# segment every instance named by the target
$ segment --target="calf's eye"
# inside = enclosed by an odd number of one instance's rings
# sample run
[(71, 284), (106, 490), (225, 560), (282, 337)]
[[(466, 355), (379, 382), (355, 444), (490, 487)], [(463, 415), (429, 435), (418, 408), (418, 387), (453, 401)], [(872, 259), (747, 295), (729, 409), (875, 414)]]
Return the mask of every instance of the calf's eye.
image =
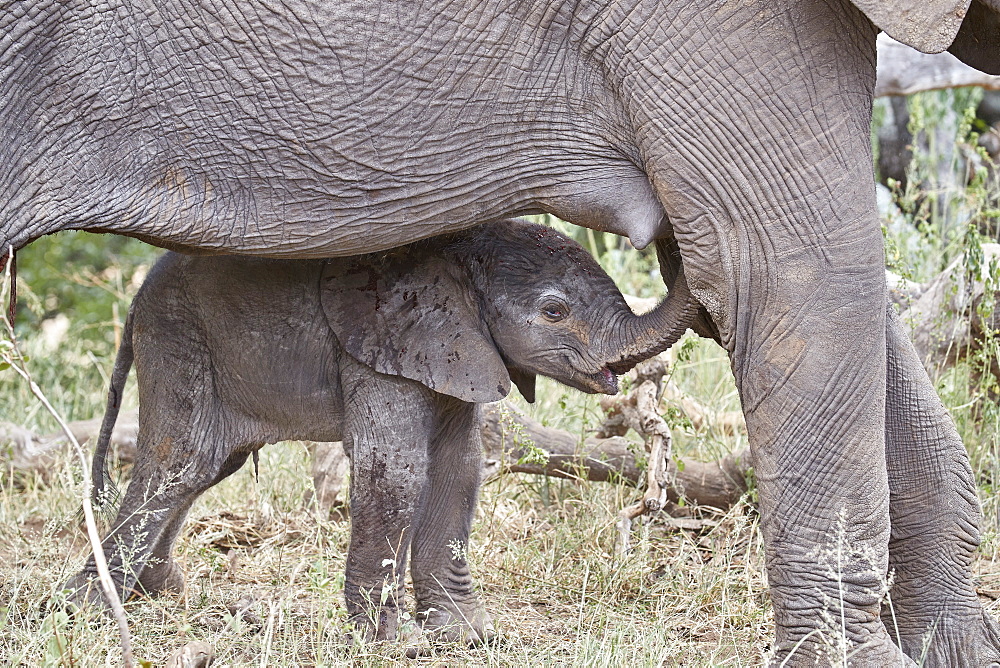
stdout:
[(556, 322), (562, 320), (568, 315), (569, 311), (568, 307), (564, 304), (559, 302), (551, 301), (544, 304), (541, 309), (542, 315), (551, 322)]

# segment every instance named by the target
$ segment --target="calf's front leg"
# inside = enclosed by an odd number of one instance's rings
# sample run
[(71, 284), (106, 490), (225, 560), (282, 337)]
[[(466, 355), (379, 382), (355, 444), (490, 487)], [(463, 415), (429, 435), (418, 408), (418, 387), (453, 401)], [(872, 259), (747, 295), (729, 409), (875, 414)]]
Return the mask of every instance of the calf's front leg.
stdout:
[(435, 637), (449, 641), (463, 641), (475, 644), (489, 641), (495, 634), (490, 617), (479, 600), (468, 564), (469, 539), (480, 482), (482, 457), (480, 406), (441, 395), (437, 427), (430, 447), (429, 478), (413, 538), (411, 571), (417, 603), (417, 620)]
[(395, 640), (400, 637), (405, 617), (404, 577), (412, 537), (427, 473), (428, 447), (434, 428), (434, 399), (431, 391), (412, 380), (379, 374), (348, 358), (342, 376), (345, 404), (345, 443), (351, 456), (350, 505), (352, 525), (345, 577), (345, 598), (349, 618), (367, 640)]

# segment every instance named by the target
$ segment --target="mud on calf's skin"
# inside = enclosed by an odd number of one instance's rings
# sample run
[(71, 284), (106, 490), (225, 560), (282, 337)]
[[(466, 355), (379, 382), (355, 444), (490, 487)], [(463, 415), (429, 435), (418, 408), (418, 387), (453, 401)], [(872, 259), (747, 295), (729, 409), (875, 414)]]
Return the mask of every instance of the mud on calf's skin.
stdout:
[[(311, 261), (260, 260), (243, 257), (192, 257), (168, 254), (154, 267), (131, 306), (94, 462), (94, 480), (104, 481), (108, 442), (130, 366), (136, 365), (141, 409), (135, 471), (104, 547), (120, 590), (154, 592), (182, 587), (183, 578), (170, 554), (188, 509), (201, 493), (238, 469), (264, 444), (285, 440), (343, 441), (351, 454), (351, 539), (346, 568), (345, 594), (349, 616), (370, 639), (402, 637), (403, 577), (410, 560), (418, 622), (434, 636), (480, 643), (494, 634), (490, 617), (479, 602), (466, 558), (481, 469), (480, 404), (506, 396), (512, 380), (530, 401), (538, 373), (586, 392), (617, 393), (616, 373), (666, 347), (681, 335), (696, 311), (682, 281), (653, 313), (635, 316), (612, 281), (582, 247), (547, 227), (507, 220), (375, 255)], [(67, 584), (77, 601), (100, 600), (92, 561)]]

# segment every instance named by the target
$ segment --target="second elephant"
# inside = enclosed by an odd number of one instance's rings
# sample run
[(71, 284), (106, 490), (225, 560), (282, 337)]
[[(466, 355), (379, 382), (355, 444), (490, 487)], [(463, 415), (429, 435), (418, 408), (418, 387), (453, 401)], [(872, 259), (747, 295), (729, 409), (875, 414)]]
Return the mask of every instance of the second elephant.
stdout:
[[(666, 347), (684, 332), (678, 324), (690, 319), (685, 295), (672, 295), (650, 314), (634, 316), (613, 282), (588, 253), (572, 241), (546, 227), (517, 221), (503, 221), (385, 253), (324, 261), (283, 261), (235, 257), (191, 257), (169, 254), (157, 264), (133, 302), (112, 381), (108, 407), (94, 464), (94, 480), (103, 481), (108, 440), (133, 359), (137, 370), (140, 410), (137, 459), (132, 479), (104, 547), (120, 590), (152, 592), (183, 587), (183, 577), (170, 554), (188, 509), (200, 494), (240, 468), (262, 445), (282, 440), (343, 440), (351, 454), (351, 541), (346, 565), (345, 594), (349, 616), (369, 638), (399, 637), (406, 564), (410, 557), (418, 621), (432, 635), (477, 642), (493, 635), (490, 619), (477, 598), (465, 557), (479, 483), (481, 456), (479, 403), (503, 399), (513, 381), (530, 402), (537, 373), (587, 392), (617, 393), (617, 374)], [(96, 597), (93, 559), (67, 586), (77, 598)]]

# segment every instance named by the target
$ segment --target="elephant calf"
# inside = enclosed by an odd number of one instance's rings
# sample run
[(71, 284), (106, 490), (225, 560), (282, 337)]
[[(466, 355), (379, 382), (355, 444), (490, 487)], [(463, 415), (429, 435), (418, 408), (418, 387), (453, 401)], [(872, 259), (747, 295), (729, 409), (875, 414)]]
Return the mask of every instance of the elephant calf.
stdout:
[[(531, 402), (537, 373), (586, 392), (616, 393), (618, 374), (678, 339), (689, 300), (673, 294), (649, 315), (633, 315), (613, 282), (588, 253), (571, 240), (544, 226), (508, 220), (373, 255), (310, 261), (166, 255), (152, 271), (132, 303), (112, 381), (108, 406), (94, 463), (95, 499), (103, 486), (106, 451), (126, 378), (134, 360), (139, 387), (138, 455), (130, 485), (104, 545), (121, 592), (153, 592), (183, 587), (183, 578), (170, 553), (186, 513), (200, 494), (232, 473), (264, 444), (293, 439), (345, 442), (351, 454), (351, 538), (346, 568), (345, 595), (350, 618), (370, 638), (389, 639), (398, 637), (406, 562), (410, 557), (418, 623), (433, 636), (478, 642), (493, 634), (490, 618), (478, 601), (465, 557), (482, 466), (478, 403), (503, 399), (513, 381)], [(93, 559), (67, 584), (77, 599), (97, 598)]]

